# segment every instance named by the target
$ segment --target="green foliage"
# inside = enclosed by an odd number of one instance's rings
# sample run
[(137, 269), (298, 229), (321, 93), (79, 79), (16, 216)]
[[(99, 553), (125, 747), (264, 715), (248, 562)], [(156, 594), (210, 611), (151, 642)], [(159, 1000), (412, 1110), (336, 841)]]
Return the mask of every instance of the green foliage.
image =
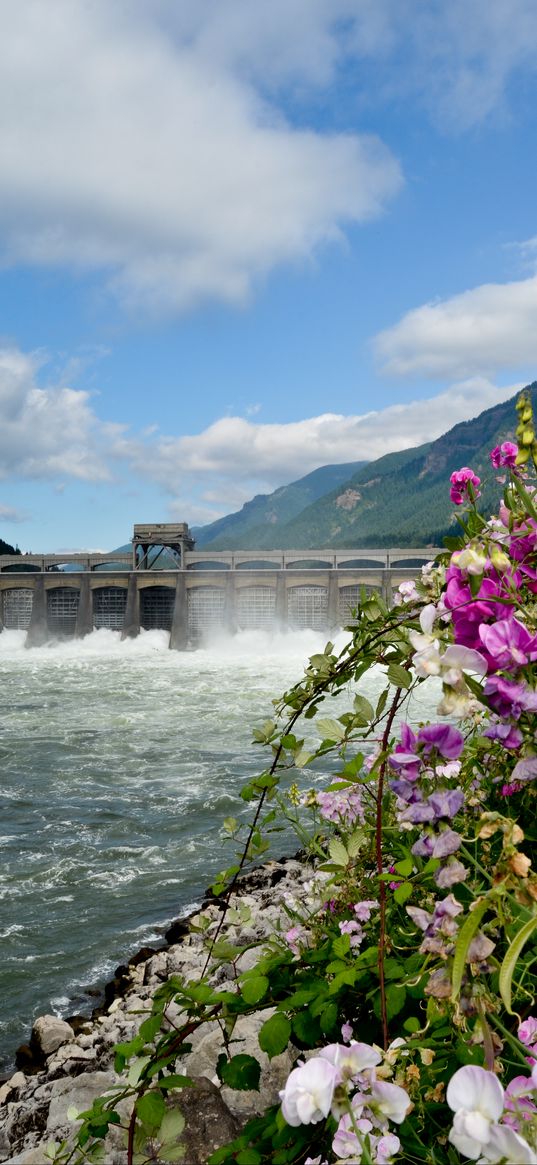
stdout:
[[(428, 681), (416, 644), (425, 643), (434, 662), (453, 642), (453, 630), (444, 619), (446, 556), (417, 581), (419, 598), (390, 611), (375, 595), (359, 606), (351, 640), (338, 655), (332, 642), (312, 657), (299, 681), (275, 703), (273, 717), (254, 730), (254, 741), (265, 750), (266, 764), (242, 789), (246, 816), (225, 819), (223, 828), (235, 856), (212, 886), (222, 903), (222, 919), (217, 928), (198, 920), (198, 932), (207, 949), (207, 974), (189, 984), (173, 976), (158, 991), (136, 1038), (116, 1047), (116, 1070), (123, 1073), (124, 1086), (84, 1114), (78, 1141), (83, 1154), (118, 1121), (117, 1108), (124, 1097), (135, 1099), (131, 1128), (140, 1161), (147, 1160), (149, 1138), (171, 1146), (165, 1160), (179, 1160), (182, 1117), (171, 1120), (170, 1097), (192, 1082), (179, 1071), (191, 1034), (205, 1024), (219, 1024), (224, 1046), (215, 1069), (222, 1084), (241, 1092), (260, 1088), (262, 1055), (232, 1054), (238, 1017), (263, 1012), (258, 1048), (271, 1060), (285, 1051), (314, 1058), (327, 1044), (341, 1044), (342, 1024), (361, 1042), (382, 1050), (379, 1077), (406, 1090), (412, 1106), (396, 1131), (403, 1147), (395, 1160), (457, 1165), (460, 1155), (446, 1136), (453, 1118), (444, 1098), (447, 1082), (464, 1064), (503, 1071), (504, 1083), (526, 1069), (526, 1050), (518, 1039), (518, 1020), (531, 1006), (536, 927), (537, 877), (531, 866), (535, 794), (531, 780), (514, 790), (518, 801), (501, 793), (519, 756), (488, 732), (491, 713), (486, 690), (477, 675), (451, 667), (443, 686), (443, 699), (460, 700), (461, 715), (460, 770), (451, 778), (440, 743), (426, 744), (409, 736), (401, 748), (399, 723), (419, 715), (418, 689)], [(281, 916), (252, 969), (241, 973), (235, 965), (244, 948), (222, 928), (249, 924), (249, 912), (229, 900), (244, 869), (261, 858), (282, 821), (295, 827), (309, 872), (308, 887), (286, 902)], [(279, 1105), (248, 1122), (236, 1140), (214, 1152), (209, 1165), (301, 1165), (308, 1158), (333, 1161), (332, 1140), (341, 1112), (298, 1125), (287, 1123)], [(418, 472), (428, 467), (421, 497), (432, 497), (455, 450), (446, 437), (423, 450), (390, 456), (377, 463), (381, 483), (368, 495), (379, 501), (397, 480), (403, 510)], [(493, 534), (471, 501), (462, 513), (463, 536), (453, 550), (484, 544), (483, 554), (498, 550)], [(516, 480), (505, 493), (511, 528), (533, 516), (533, 490)], [(468, 451), (474, 438), (490, 444), (506, 411), (502, 405), (471, 424), (462, 447)], [(531, 634), (537, 634), (537, 603), (533, 591), (520, 584), (516, 612)], [(516, 719), (526, 759), (535, 757), (535, 717), (522, 709)], [(463, 806), (418, 816), (434, 791), (447, 794), (456, 786)], [(416, 797), (397, 801), (390, 786), (400, 767)], [(418, 619), (423, 608), (438, 607), (440, 616), (429, 641)], [(172, 1001), (187, 1015), (178, 1028), (168, 1031), (165, 1006)], [(479, 593), (481, 574), (468, 574), (468, 603)], [(537, 669), (530, 659), (521, 678), (535, 690)], [(334, 716), (331, 696), (347, 696), (347, 709)], [(509, 591), (498, 599), (500, 618), (513, 607)], [(343, 1072), (337, 1104), (341, 1106), (352, 1086)], [(372, 1146), (359, 1149), (362, 1161), (374, 1160)], [(444, 455), (441, 470), (430, 457), (441, 449)], [(354, 479), (367, 486), (364, 469)], [(524, 1132), (537, 1141), (537, 1126)], [(404, 770), (414, 759), (420, 771)], [(369, 1086), (366, 1072), (359, 1087)]]

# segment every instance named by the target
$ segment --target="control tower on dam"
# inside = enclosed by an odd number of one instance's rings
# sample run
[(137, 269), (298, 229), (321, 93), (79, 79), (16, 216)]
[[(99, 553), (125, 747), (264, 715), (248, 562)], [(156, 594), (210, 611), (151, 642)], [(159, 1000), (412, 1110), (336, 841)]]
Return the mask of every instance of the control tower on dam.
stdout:
[(135, 525), (131, 550), (97, 554), (0, 556), (0, 628), (27, 630), (27, 645), (37, 646), (51, 639), (80, 636), (102, 627), (120, 631), (125, 638), (156, 627), (170, 632), (170, 647), (183, 650), (214, 634), (249, 629), (312, 629), (330, 633), (350, 623), (364, 593), (379, 592), (390, 606), (394, 591), (402, 581), (415, 578), (422, 564), (440, 552), (435, 548), (352, 549), (276, 550), (197, 551), (186, 523)]

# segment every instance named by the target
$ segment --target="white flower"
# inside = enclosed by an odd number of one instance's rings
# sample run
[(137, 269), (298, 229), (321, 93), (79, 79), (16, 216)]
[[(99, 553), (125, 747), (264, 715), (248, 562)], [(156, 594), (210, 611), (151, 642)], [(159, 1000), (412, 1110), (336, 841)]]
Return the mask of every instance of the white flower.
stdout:
[(368, 1044), (352, 1041), (350, 1046), (335, 1044), (329, 1045), (318, 1053), (321, 1058), (325, 1059), (338, 1069), (342, 1080), (350, 1079), (366, 1069), (375, 1067), (382, 1059), (381, 1054)]
[(384, 1081), (374, 1080), (371, 1085), (371, 1100), (368, 1105), (375, 1113), (396, 1123), (401, 1123), (405, 1118), (410, 1106), (410, 1099), (406, 1091), (400, 1086)]
[(282, 1104), (282, 1113), (287, 1123), (294, 1127), (304, 1124), (316, 1123), (326, 1118), (330, 1110), (335, 1086), (341, 1082), (340, 1071), (327, 1059), (316, 1056), (293, 1070), (288, 1077), (284, 1090), (279, 1093)]
[(400, 1148), (400, 1140), (395, 1134), (389, 1133), (381, 1137), (377, 1142), (375, 1147), (376, 1153), (374, 1160), (376, 1165), (389, 1165), (393, 1158)]
[(525, 1140), (511, 1128), (505, 1125), (495, 1124), (490, 1127), (490, 1136), (488, 1142), (483, 1146), (482, 1155), (477, 1165), (530, 1165), (537, 1165), (537, 1156)]
[(494, 1074), (478, 1066), (466, 1065), (457, 1071), (449, 1082), (446, 1095), (447, 1104), (455, 1113), (452, 1127), (449, 1134), (449, 1139), (462, 1155), (474, 1160), (480, 1156), (491, 1137), (491, 1126), (497, 1122), (503, 1112), (504, 1092), (502, 1085)]

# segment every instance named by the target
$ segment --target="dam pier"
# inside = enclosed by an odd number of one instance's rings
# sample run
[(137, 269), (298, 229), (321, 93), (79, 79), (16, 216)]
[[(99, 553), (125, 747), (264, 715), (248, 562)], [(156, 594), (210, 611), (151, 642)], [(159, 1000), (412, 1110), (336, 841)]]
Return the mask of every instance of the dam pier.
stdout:
[(0, 556), (0, 628), (27, 630), (27, 646), (38, 646), (52, 639), (83, 636), (100, 627), (120, 631), (123, 637), (136, 636), (141, 630), (162, 629), (170, 632), (170, 648), (184, 650), (215, 634), (250, 629), (314, 629), (329, 633), (352, 623), (352, 612), (359, 607), (363, 593), (379, 592), (390, 606), (394, 591), (403, 581), (415, 578), (422, 564), (440, 552), (435, 548), (284, 550), (197, 550), (186, 523), (133, 527), (132, 556), (127, 552)]

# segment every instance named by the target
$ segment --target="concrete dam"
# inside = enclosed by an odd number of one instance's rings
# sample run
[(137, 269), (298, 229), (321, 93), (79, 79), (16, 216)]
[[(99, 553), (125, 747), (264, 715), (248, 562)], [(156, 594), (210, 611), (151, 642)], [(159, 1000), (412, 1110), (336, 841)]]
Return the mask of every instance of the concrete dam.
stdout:
[(38, 646), (52, 639), (86, 635), (96, 628), (119, 630), (123, 637), (136, 636), (141, 630), (160, 629), (170, 631), (170, 647), (182, 651), (217, 633), (251, 629), (312, 629), (330, 633), (351, 623), (364, 593), (379, 592), (390, 606), (393, 593), (402, 581), (415, 578), (422, 564), (440, 552), (436, 548), (375, 550), (197, 551), (186, 524), (161, 524), (148, 527), (135, 526), (132, 556), (124, 552), (96, 554), (0, 556), (0, 628), (27, 630), (27, 646)]

